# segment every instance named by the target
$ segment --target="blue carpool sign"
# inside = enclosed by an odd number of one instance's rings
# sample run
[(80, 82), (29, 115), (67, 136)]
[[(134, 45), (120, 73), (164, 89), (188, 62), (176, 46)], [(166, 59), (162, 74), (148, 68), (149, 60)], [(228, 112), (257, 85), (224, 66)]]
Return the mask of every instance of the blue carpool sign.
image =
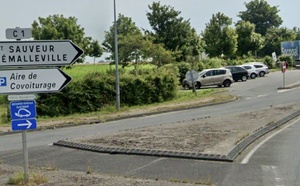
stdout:
[(10, 105), (10, 114), (12, 121), (12, 130), (23, 130), (36, 129), (36, 105), (34, 100), (27, 100), (25, 101), (21, 101), (11, 102)]

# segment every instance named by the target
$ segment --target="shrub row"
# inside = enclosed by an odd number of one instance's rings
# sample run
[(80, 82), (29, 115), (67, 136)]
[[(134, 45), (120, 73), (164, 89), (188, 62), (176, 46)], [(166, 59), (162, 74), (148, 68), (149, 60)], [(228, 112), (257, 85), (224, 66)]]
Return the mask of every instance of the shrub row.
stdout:
[[(115, 76), (111, 73), (102, 73), (95, 72), (88, 74), (80, 80), (72, 82), (64, 89), (58, 93), (40, 94), (37, 103), (37, 112), (42, 116), (50, 116), (67, 115), (77, 113), (84, 113), (101, 110), (104, 106), (116, 104), (116, 89)], [(177, 77), (172, 74), (177, 74), (171, 69), (153, 69), (142, 75), (134, 75), (131, 73), (121, 73), (119, 85), (120, 89), (120, 104), (128, 106), (141, 105), (155, 103), (173, 99), (176, 95), (177, 91)]]

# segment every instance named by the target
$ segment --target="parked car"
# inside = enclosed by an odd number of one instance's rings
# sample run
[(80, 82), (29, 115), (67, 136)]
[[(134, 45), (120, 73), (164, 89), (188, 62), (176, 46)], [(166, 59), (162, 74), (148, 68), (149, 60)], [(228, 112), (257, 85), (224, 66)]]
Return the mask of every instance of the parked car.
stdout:
[(259, 77), (264, 77), (266, 73), (267, 75), (269, 72), (269, 70), (268, 65), (267, 67), (264, 63), (258, 62), (249, 62), (251, 63), (246, 63), (242, 65), (247, 65), (251, 64), (249, 65), (254, 65), (256, 68), (258, 72)]
[[(198, 89), (203, 86), (214, 86), (216, 85), (220, 87), (224, 86), (225, 87), (229, 87), (233, 82), (232, 76), (231, 72), (227, 69), (206, 69), (198, 73), (198, 77), (195, 82), (195, 87)], [(182, 83), (183, 88), (187, 88), (191, 89), (192, 88), (192, 84), (191, 80), (185, 79), (184, 79)]]
[(254, 79), (259, 76), (259, 72), (255, 66), (251, 64), (246, 64), (242, 65), (239, 65), (244, 68), (248, 71), (248, 74), (251, 79)]
[(239, 80), (243, 81), (247, 81), (247, 80), (249, 77), (248, 71), (244, 68), (239, 66), (226, 66), (223, 68), (228, 69), (229, 69), (232, 75), (233, 80), (235, 81), (239, 81)]

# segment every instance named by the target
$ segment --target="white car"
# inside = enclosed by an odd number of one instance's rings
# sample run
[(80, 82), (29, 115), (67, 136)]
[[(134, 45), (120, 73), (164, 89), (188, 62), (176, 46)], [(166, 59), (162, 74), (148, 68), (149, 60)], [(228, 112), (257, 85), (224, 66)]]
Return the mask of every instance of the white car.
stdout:
[(269, 72), (269, 70), (268, 65), (267, 67), (264, 63), (258, 62), (249, 62), (251, 63), (246, 63), (242, 65), (254, 65), (256, 67), (259, 77), (264, 77), (266, 73), (267, 75)]
[(250, 78), (253, 79), (254, 79), (259, 76), (259, 72), (255, 66), (251, 64), (246, 64), (242, 65), (239, 65), (244, 68), (248, 71), (248, 73)]

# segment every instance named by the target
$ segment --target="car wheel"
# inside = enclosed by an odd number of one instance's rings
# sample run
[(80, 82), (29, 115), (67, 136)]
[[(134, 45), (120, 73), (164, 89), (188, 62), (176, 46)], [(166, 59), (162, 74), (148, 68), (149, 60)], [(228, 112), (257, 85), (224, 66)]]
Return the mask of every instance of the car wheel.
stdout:
[(189, 88), (188, 82), (184, 81), (182, 84), (182, 86), (184, 89)]
[(200, 90), (201, 84), (200, 82), (196, 82), (195, 86), (198, 90), (199, 88)]
[(225, 87), (229, 87), (231, 84), (230, 80), (225, 80), (223, 83), (224, 88)]
[(254, 73), (253, 72), (250, 76), (251, 79), (255, 79), (256, 78), (256, 74)]
[(265, 72), (263, 71), (262, 70), (259, 74), (260, 77), (264, 77), (265, 76)]
[(247, 81), (247, 76), (242, 76), (241, 79), (243, 81)]

